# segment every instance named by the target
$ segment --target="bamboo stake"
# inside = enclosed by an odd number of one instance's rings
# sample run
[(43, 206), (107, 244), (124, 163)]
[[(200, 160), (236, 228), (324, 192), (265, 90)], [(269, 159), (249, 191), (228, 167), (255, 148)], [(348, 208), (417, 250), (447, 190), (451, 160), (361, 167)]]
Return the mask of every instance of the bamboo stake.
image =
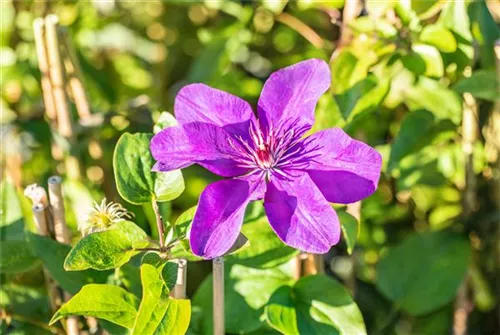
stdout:
[(351, 21), (355, 19), (359, 14), (362, 9), (362, 5), (359, 0), (346, 0), (342, 14), (342, 24), (340, 34), (340, 38), (336, 48), (331, 57), (330, 61), (333, 61), (344, 47), (348, 45), (351, 41), (353, 37), (353, 32), (349, 25)]
[(178, 267), (178, 268), (176, 284), (173, 290), (172, 295), (174, 298), (181, 299), (185, 299), (186, 297), (186, 292), (187, 270), (187, 260), (185, 259), (179, 259), (178, 261), (177, 259)]
[[(67, 225), (65, 217), (64, 199), (62, 193), (62, 180), (60, 176), (52, 176), (48, 179), (49, 197), (49, 201), (52, 208), (55, 238), (59, 243), (70, 244), (71, 238)], [(79, 333), (78, 317), (73, 316), (66, 318), (66, 330), (69, 335), (78, 335)], [(63, 292), (64, 301), (68, 301), (72, 296), (66, 292)]]
[(45, 209), (41, 204), (37, 204), (32, 207), (32, 209), (35, 223), (38, 233), (43, 236), (48, 236), (49, 234), (48, 225), (45, 213)]
[(65, 217), (65, 213), (64, 202), (62, 194), (62, 186), (61, 188), (62, 181), (61, 177), (57, 176), (51, 176), (48, 180), (49, 195), (49, 199), (52, 209), (54, 221), (54, 231), (56, 240), (61, 243), (69, 244), (71, 240), (67, 226)]
[(52, 220), (51, 209), (49, 205), (48, 197), (45, 189), (37, 184), (31, 184), (26, 187), (24, 193), (26, 197), (30, 198), (33, 204), (33, 210), (35, 207), (37, 208), (36, 213), (34, 211), (35, 221), (39, 234), (46, 236), (53, 236), (53, 224)]
[(302, 276), (302, 255), (303, 255), (302, 253), (295, 257), (294, 256), (293, 273), (293, 277), (295, 280), (299, 280)]
[[(463, 216), (466, 218), (471, 216), (476, 209), (477, 205), (477, 182), (473, 167), (473, 162), (474, 158), (473, 154), (474, 144), (477, 139), (478, 133), (478, 110), (476, 101), (470, 93), (465, 93), (463, 96), (464, 99), (462, 125), (462, 146), (465, 162), (465, 174), (463, 198)], [(467, 275), (459, 288), (455, 302), (453, 328), (453, 335), (463, 335), (467, 334), (467, 329), (469, 314), (472, 308), (469, 296), (469, 276)]]
[(49, 73), (49, 64), (47, 56), (47, 52), (45, 43), (44, 32), (45, 23), (43, 18), (36, 18), (33, 23), (34, 37), (39, 69), (41, 73), (41, 81), (42, 91), (45, 109), (47, 116), (51, 121), (56, 122), (56, 114), (55, 107), (54, 98), (52, 94), (52, 86)]
[(224, 261), (223, 257), (218, 257), (213, 260), (213, 327), (214, 335), (225, 335), (225, 325), (224, 302)]
[(73, 133), (72, 122), (65, 89), (64, 75), (60, 53), (59, 44), (59, 40), (57, 32), (58, 18), (56, 15), (52, 14), (46, 17), (45, 22), (45, 31), (47, 46), (47, 51), (50, 75), (51, 82), (58, 122), (58, 130), (61, 135), (66, 138), (73, 138)]

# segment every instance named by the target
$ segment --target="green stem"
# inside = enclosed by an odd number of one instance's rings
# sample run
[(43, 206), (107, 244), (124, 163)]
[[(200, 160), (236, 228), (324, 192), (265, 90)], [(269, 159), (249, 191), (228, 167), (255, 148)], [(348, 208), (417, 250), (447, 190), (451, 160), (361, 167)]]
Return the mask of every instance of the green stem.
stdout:
[(148, 247), (146, 248), (135, 248), (132, 250), (137, 251), (163, 251), (159, 248)]
[(164, 250), (165, 245), (163, 244), (165, 243), (164, 238), (164, 226), (163, 221), (160, 210), (158, 204), (154, 198), (152, 201), (152, 206), (156, 217), (156, 221), (158, 230), (159, 238), (160, 250)]

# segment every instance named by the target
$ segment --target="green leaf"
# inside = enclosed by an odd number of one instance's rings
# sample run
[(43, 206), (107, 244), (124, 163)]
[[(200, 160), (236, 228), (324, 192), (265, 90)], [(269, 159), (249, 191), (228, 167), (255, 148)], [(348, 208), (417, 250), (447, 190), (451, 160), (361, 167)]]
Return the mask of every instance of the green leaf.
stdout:
[(166, 128), (179, 125), (178, 124), (178, 122), (172, 114), (168, 112), (162, 112), (155, 125), (153, 130), (155, 134)]
[(461, 282), (466, 274), (470, 259), (470, 247), (468, 242), (463, 238), (447, 232), (430, 232), (422, 234), (414, 235), (404, 241), (399, 246), (389, 249), (377, 266), (377, 287), (384, 295), (402, 309), (414, 315), (423, 315), (444, 306), (453, 299)]
[[(393, 37), (397, 34), (397, 30), (391, 23), (386, 20), (378, 18), (378, 20), (370, 17), (364, 16), (358, 18), (353, 21), (350, 25), (353, 30), (358, 33), (372, 34), (376, 34), (384, 38), (389, 38)], [(378, 0), (377, 3), (381, 3)]]
[(381, 103), (389, 91), (390, 83), (388, 80), (378, 80), (374, 75), (370, 75), (342, 93), (335, 95), (335, 99), (345, 120), (352, 120), (355, 116), (375, 110)]
[(113, 160), (113, 164), (118, 192), (127, 201), (133, 204), (140, 204), (150, 202), (154, 199), (157, 201), (169, 201), (179, 196), (184, 191), (184, 183), (182, 175), (179, 170), (156, 173), (151, 170), (155, 162), (148, 148), (153, 134), (142, 133), (132, 134), (128, 133), (124, 133), (117, 142), (114, 153)]
[(443, 61), (439, 52), (436, 48), (430, 45), (422, 44), (413, 44), (412, 49), (415, 53), (421, 57), (425, 63), (425, 70), (424, 75), (430, 77), (434, 77), (439, 78), (443, 76), (444, 72), (444, 68)]
[(29, 243), (33, 251), (42, 261), (44, 266), (49, 272), (56, 282), (66, 291), (72, 294), (77, 293), (84, 285), (94, 283), (105, 283), (110, 272), (100, 272), (92, 270), (89, 270), (77, 272), (69, 272), (64, 270), (64, 260), (72, 248), (68, 245), (60, 243), (48, 237), (42, 236), (36, 234), (28, 233), (28, 237)]
[(250, 245), (238, 252), (226, 258), (228, 262), (232, 262), (254, 268), (272, 268), (287, 262), (299, 253), (298, 251), (286, 245), (280, 240), (272, 229), (265, 215), (261, 217), (245, 223), (242, 228), (242, 233), (249, 239)]
[(24, 286), (10, 282), (2, 281), (2, 285), (0, 285), (0, 307), (10, 313), (28, 317), (30, 319), (39, 321), (46, 324), (50, 318), (50, 312), (48, 307), (50, 303), (46, 293), (45, 288), (36, 288), (28, 286)]
[(16, 273), (25, 272), (33, 269), (41, 264), (40, 260), (34, 255), (29, 245), (29, 243), (24, 240), (5, 240), (0, 243), (0, 273)]
[(495, 70), (480, 70), (472, 73), (473, 74), (469, 77), (461, 80), (453, 87), (456, 92), (463, 93), (468, 92), (474, 96), (474, 97), (494, 102), (499, 99), (497, 84), (497, 75)]
[(136, 297), (119, 286), (103, 284), (90, 284), (85, 286), (74, 296), (67, 302), (55, 313), (50, 322), (52, 324), (65, 317), (75, 315), (90, 316), (106, 320), (127, 328), (132, 328), (137, 314), (137, 309), (139, 305), (139, 301)]
[(170, 291), (173, 289), (176, 284), (177, 280), (178, 269), (178, 265), (176, 262), (172, 261), (167, 261), (161, 268), (161, 277), (163, 280), (165, 284)]
[(133, 329), (133, 334), (139, 335), (170, 335), (185, 334), (188, 328), (191, 316), (190, 301), (171, 298), (169, 296), (169, 290), (162, 278), (157, 268), (149, 264), (143, 264), (141, 267), (141, 278), (143, 289), (143, 296), (135, 323)]
[(428, 0), (424, 1), (418, 0), (415, 0), (411, 1), (411, 9), (417, 13), (422, 19), (426, 19), (434, 15), (439, 9), (441, 5), (441, 2), (437, 0)]
[(402, 159), (409, 154), (422, 147), (427, 143), (429, 138), (428, 136), (435, 124), (435, 118), (433, 114), (424, 110), (417, 110), (406, 115), (402, 122), (401, 127), (392, 144), (388, 166), (388, 170), (390, 171), (395, 168)]
[(411, 110), (425, 109), (431, 112), (438, 119), (448, 119), (456, 124), (460, 124), (462, 113), (462, 101), (459, 95), (455, 92), (443, 86), (440, 82), (421, 76), (415, 85), (408, 87), (405, 93), (406, 98), (405, 101), (408, 106)]
[(193, 206), (187, 210), (182, 213), (177, 219), (174, 225), (175, 225), (176, 232), (178, 237), (181, 238), (185, 238), (187, 234), (195, 214), (197, 209), (197, 206)]
[(468, 10), (471, 21), (471, 28), (472, 34), (475, 40), (479, 45), (480, 51), (480, 62), (483, 68), (494, 68), (496, 60), (494, 49), (495, 41), (500, 38), (500, 31), (498, 26), (488, 8), (486, 1), (474, 1), (470, 3)]
[(185, 186), (183, 176), (180, 170), (174, 170), (167, 172), (162, 172), (154, 173), (156, 177), (154, 188), (154, 192), (156, 201), (161, 202), (169, 201), (174, 199), (178, 197), (184, 192)]
[(378, 19), (384, 15), (387, 11), (389, 9), (393, 7), (396, 1), (390, 0), (386, 1), (372, 0), (366, 0), (365, 5), (369, 15), (374, 18)]
[(421, 56), (417, 53), (413, 51), (412, 51), (402, 57), (401, 60), (404, 67), (409, 70), (415, 74), (420, 75), (424, 74), (426, 70), (426, 63), (422, 56)]
[(148, 264), (154, 266), (159, 272), (161, 277), (168, 288), (170, 292), (175, 285), (176, 285), (178, 268), (178, 264), (173, 261), (169, 261), (166, 259), (161, 257), (159, 253), (155, 252), (147, 252), (143, 257), (140, 264)]
[(431, 45), (435, 47), (439, 50), (446, 53), (455, 52), (457, 48), (457, 43), (455, 38), (451, 31), (441, 25), (431, 24), (424, 27), (421, 32), (419, 38), (420, 42), (426, 44)]
[(266, 319), (273, 328), (285, 334), (338, 334), (342, 335), (361, 334), (367, 334), (361, 313), (346, 288), (332, 278), (325, 275), (315, 275), (301, 278), (294, 286), (282, 286), (272, 296), (265, 310)]
[(441, 121), (437, 120), (432, 113), (424, 110), (416, 110), (407, 114), (403, 119), (401, 126), (393, 142), (388, 162), (388, 171), (390, 172), (401, 165), (401, 161), (406, 157), (433, 143), (440, 143), (446, 141), (449, 137), (454, 135), (455, 127), (450, 121), (446, 120)]
[(69, 271), (74, 271), (83, 270), (91, 268), (97, 270), (106, 270), (116, 268), (128, 262), (137, 252), (133, 248), (140, 248), (148, 246), (147, 235), (140, 228), (133, 223), (128, 221), (121, 221), (112, 226), (106, 231), (91, 234), (84, 237), (75, 245), (66, 258), (64, 264), (64, 268)]
[[(291, 284), (292, 280), (292, 267), (290, 263), (278, 267), (264, 270), (245, 267), (241, 265), (234, 265), (226, 264), (225, 269), (224, 287), (225, 301), (225, 326), (228, 333), (240, 334), (250, 332), (258, 329), (263, 325), (262, 316), (264, 311), (264, 307), (274, 291), (283, 285)], [(200, 325), (201, 329), (196, 329), (199, 334), (211, 334), (213, 331), (213, 315), (212, 296), (213, 278), (210, 274), (198, 288), (193, 298), (193, 306), (199, 307), (203, 312), (203, 318)]]
[(359, 223), (357, 219), (342, 209), (341, 211), (337, 211), (340, 223), (341, 223), (342, 235), (347, 247), (348, 254), (352, 254), (359, 234)]
[(467, 13), (467, 3), (464, 1), (451, 1), (445, 3), (438, 20), (438, 24), (449, 29), (466, 41), (470, 42), (472, 39), (472, 35), (470, 29), (470, 21), (469, 17)]
[(21, 205), (17, 195), (16, 189), (14, 185), (4, 178), (0, 184), (1, 203), (0, 222), (0, 227), (2, 227), (10, 225), (20, 221), (21, 223), (23, 220), (23, 213), (21, 209)]
[(360, 59), (349, 50), (342, 50), (337, 56), (331, 65), (332, 81), (333, 85), (332, 89), (335, 94), (340, 94), (342, 93), (367, 77), (368, 70), (373, 61), (370, 57), (367, 57)]

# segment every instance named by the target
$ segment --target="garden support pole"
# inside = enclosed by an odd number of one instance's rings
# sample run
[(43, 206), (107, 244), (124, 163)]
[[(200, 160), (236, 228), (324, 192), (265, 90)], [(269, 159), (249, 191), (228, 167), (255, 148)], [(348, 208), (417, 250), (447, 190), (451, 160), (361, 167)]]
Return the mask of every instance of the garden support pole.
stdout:
[(65, 217), (65, 213), (64, 202), (62, 194), (62, 186), (61, 188), (62, 181), (61, 177), (57, 176), (53, 176), (48, 179), (49, 199), (52, 209), (54, 221), (54, 231), (55, 237), (58, 242), (66, 244), (70, 244), (71, 239), (70, 238)]
[[(464, 219), (468, 219), (474, 212), (477, 208), (477, 182), (473, 167), (474, 157), (474, 145), (478, 136), (478, 109), (477, 104), (473, 96), (469, 93), (464, 93), (463, 98), (462, 137), (462, 148), (464, 156), (465, 166), (465, 178), (463, 188), (463, 214)], [(455, 302), (453, 328), (453, 335), (466, 335), (469, 315), (472, 310), (472, 305), (469, 295), (469, 283), (470, 279), (468, 273), (459, 288)]]
[[(57, 241), (64, 244), (70, 244), (71, 240), (65, 217), (64, 199), (62, 193), (62, 179), (58, 176), (51, 176), (48, 180), (49, 196), (49, 200), (52, 210), (54, 226), (54, 233)], [(78, 317), (67, 317), (66, 324), (68, 335), (75, 335), (79, 334)], [(63, 292), (64, 301), (68, 301), (72, 296), (66, 292)]]
[(54, 99), (52, 92), (52, 86), (50, 78), (49, 69), (49, 65), (44, 34), (45, 27), (45, 23), (43, 18), (36, 18), (33, 23), (34, 38), (39, 69), (41, 74), (41, 83), (44, 105), (47, 116), (51, 122), (56, 123), (56, 113)]
[(213, 329), (214, 335), (225, 335), (225, 325), (224, 302), (224, 257), (218, 257), (213, 260), (213, 325)]
[(178, 267), (177, 278), (176, 284), (173, 290), (172, 295), (174, 298), (181, 299), (185, 299), (186, 297), (186, 291), (187, 269), (187, 260), (182, 258), (177, 260)]

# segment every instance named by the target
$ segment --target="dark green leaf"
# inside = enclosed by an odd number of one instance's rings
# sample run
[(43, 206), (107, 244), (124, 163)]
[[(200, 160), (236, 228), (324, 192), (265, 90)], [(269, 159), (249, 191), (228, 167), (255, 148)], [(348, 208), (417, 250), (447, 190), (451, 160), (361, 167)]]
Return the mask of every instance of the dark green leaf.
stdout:
[(377, 286), (384, 295), (404, 310), (414, 315), (422, 315), (442, 307), (453, 299), (466, 273), (470, 259), (470, 247), (467, 241), (461, 237), (450, 233), (442, 232), (430, 232), (422, 234), (415, 235), (405, 240), (402, 244), (389, 250), (377, 266)]
[(270, 226), (266, 216), (245, 223), (242, 228), (242, 233), (249, 239), (250, 245), (246, 247), (237, 253), (227, 257), (228, 262), (232, 262), (254, 268), (272, 268), (285, 263), (298, 254), (298, 251), (284, 244), (277, 236)]
[(0, 273), (17, 273), (29, 271), (41, 264), (40, 260), (34, 255), (30, 247), (29, 243), (23, 240), (5, 240), (0, 243)]
[(480, 49), (480, 61), (483, 68), (495, 68), (496, 60), (494, 49), (495, 41), (500, 38), (500, 32), (499, 28), (488, 8), (486, 1), (474, 1), (470, 3), (468, 11), (471, 21), (471, 28), (473, 36), (479, 45)]
[(471, 93), (474, 97), (494, 102), (499, 99), (498, 88), (498, 78), (495, 70), (478, 70), (480, 71), (473, 72), (471, 76), (463, 79), (458, 82), (454, 87), (455, 91), (462, 93), (466, 92)]
[(10, 313), (27, 317), (41, 322), (46, 324), (50, 320), (49, 301), (45, 289), (30, 287), (12, 283), (3, 282), (0, 286), (0, 307)]
[(345, 91), (341, 94), (335, 95), (335, 99), (345, 120), (351, 120), (358, 115), (375, 110), (380, 104), (388, 93), (390, 86), (390, 82), (385, 80), (378, 80), (374, 75), (369, 75), (368, 77), (358, 82), (353, 86)]
[(28, 236), (30, 245), (33, 251), (42, 261), (44, 266), (59, 285), (66, 291), (72, 294), (77, 293), (84, 285), (94, 283), (105, 283), (110, 272), (101, 272), (90, 270), (75, 272), (69, 272), (64, 270), (64, 261), (71, 249), (70, 245), (63, 244), (44, 236), (29, 233)]
[(417, 110), (419, 111), (410, 112), (403, 120), (399, 131), (392, 145), (388, 166), (389, 171), (396, 167), (400, 160), (410, 153), (425, 145), (429, 139), (428, 135), (435, 125), (436, 121), (432, 113), (424, 110)]
[(301, 278), (294, 286), (283, 286), (274, 293), (266, 307), (265, 312), (266, 318), (270, 325), (284, 334), (367, 334), (361, 313), (346, 288), (335, 280), (324, 275), (315, 275)]
[(114, 285), (100, 284), (90, 284), (85, 286), (74, 296), (67, 302), (55, 313), (50, 322), (51, 325), (64, 317), (74, 315), (91, 316), (109, 321), (127, 328), (132, 328), (137, 314), (137, 309), (139, 305), (139, 301), (133, 294), (129, 293), (122, 288)]
[(421, 56), (417, 53), (413, 51), (411, 51), (411, 52), (405, 55), (401, 58), (401, 60), (405, 68), (406, 68), (415, 74), (420, 75), (424, 74), (426, 70), (426, 63), (423, 57)]
[(180, 300), (169, 297), (169, 290), (162, 278), (159, 271), (152, 265), (144, 263), (141, 267), (141, 278), (143, 289), (143, 296), (133, 330), (133, 334), (140, 335), (182, 335), (186, 333), (189, 325), (191, 315), (190, 300)]
[[(264, 306), (276, 289), (283, 285), (291, 284), (293, 280), (291, 276), (291, 267), (289, 263), (276, 268), (263, 270), (249, 268), (239, 265), (232, 265), (227, 264), (225, 268), (224, 290), (225, 294), (225, 326), (228, 333), (240, 334), (250, 332), (259, 329), (263, 323), (261, 318), (264, 311)], [(210, 334), (213, 330), (213, 315), (212, 296), (213, 278), (211, 274), (205, 279), (196, 292), (193, 298), (193, 306), (199, 306), (203, 312), (203, 319), (197, 333), (204, 334)]]

